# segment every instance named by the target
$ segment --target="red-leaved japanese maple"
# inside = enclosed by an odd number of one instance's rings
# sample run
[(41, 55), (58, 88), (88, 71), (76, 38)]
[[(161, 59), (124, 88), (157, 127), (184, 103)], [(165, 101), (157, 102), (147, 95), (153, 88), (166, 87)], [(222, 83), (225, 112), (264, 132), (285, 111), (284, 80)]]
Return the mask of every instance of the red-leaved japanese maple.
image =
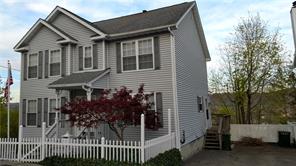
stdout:
[(149, 109), (153, 103), (148, 102), (149, 94), (144, 94), (144, 85), (142, 84), (138, 89), (138, 93), (132, 96), (132, 90), (127, 89), (127, 87), (123, 86), (119, 89), (115, 89), (115, 92), (113, 93), (109, 90), (104, 90), (101, 95), (98, 99), (89, 101), (85, 100), (75, 100), (67, 103), (61, 108), (61, 112), (69, 115), (69, 120), (72, 125), (80, 126), (89, 128), (92, 127), (97, 127), (101, 124), (108, 124), (110, 129), (115, 133), (119, 140), (123, 140), (123, 134), (126, 127), (133, 125), (140, 125), (141, 114), (144, 113), (145, 115), (145, 127), (151, 129), (158, 129), (160, 125), (159, 121), (159, 117), (154, 111), (150, 111)]

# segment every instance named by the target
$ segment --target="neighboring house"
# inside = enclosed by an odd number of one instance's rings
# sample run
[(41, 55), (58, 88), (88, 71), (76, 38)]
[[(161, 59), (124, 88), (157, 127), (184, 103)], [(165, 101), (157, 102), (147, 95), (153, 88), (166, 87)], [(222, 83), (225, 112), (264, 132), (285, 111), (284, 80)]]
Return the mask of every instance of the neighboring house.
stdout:
[(290, 12), (291, 16), (292, 29), (293, 33), (294, 45), (294, 55), (293, 68), (296, 68), (296, 2), (295, 0), (292, 4), (292, 7)]
[[(124, 85), (135, 92), (141, 83), (145, 84), (145, 91), (154, 93), (153, 100), (155, 104), (154, 110), (161, 113), (163, 127), (158, 130), (146, 130), (146, 140), (167, 134), (168, 124), (168, 109), (172, 109), (172, 130), (177, 129), (177, 142), (181, 142), (181, 147), (192, 147), (189, 143), (198, 143), (202, 145), (206, 129), (212, 126), (208, 110), (208, 87), (206, 62), (210, 60), (210, 57), (196, 3), (188, 2), (171, 6), (121, 17), (95, 22), (90, 22), (67, 10), (58, 6), (44, 19), (39, 19), (13, 49), (21, 53), (22, 69), (21, 75), (22, 79), (21, 83), (20, 106), (20, 122), (23, 126), (24, 136), (41, 136), (41, 123), (45, 121), (49, 129), (55, 122), (55, 107), (75, 98), (81, 98), (94, 99), (99, 96), (102, 90), (108, 88), (114, 89)], [(127, 127), (124, 137), (125, 140), (140, 140), (140, 127)], [(99, 137), (116, 138), (107, 126), (102, 126), (98, 129), (92, 129), (93, 137)], [(59, 129), (59, 136), (63, 135), (68, 128), (63, 125), (57, 125)], [(71, 133), (78, 137), (79, 131), (75, 129)], [(59, 115), (59, 119), (64, 119), (65, 115)]]

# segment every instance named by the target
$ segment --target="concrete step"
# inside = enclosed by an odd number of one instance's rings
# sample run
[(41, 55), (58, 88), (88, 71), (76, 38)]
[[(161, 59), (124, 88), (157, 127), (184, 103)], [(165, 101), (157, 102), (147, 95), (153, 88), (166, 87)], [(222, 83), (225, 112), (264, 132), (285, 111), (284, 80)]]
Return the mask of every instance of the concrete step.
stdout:
[(220, 150), (220, 148), (219, 147), (206, 146), (203, 148), (207, 149), (212, 150)]
[(219, 146), (219, 142), (206, 142), (205, 145), (212, 145)]

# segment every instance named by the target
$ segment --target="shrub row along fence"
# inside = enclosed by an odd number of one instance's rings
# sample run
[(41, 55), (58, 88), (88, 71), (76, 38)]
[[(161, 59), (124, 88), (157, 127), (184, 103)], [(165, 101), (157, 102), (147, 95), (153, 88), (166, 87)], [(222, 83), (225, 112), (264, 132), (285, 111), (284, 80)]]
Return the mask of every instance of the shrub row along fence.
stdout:
[[(171, 126), (168, 131), (168, 134), (151, 140), (145, 141), (144, 133), (144, 115), (141, 116), (141, 141), (121, 141), (107, 140), (103, 137), (100, 139), (81, 139), (45, 138), (45, 123), (42, 124), (42, 138), (22, 138), (22, 126), (20, 126), (19, 134), (19, 138), (0, 138), (0, 160), (7, 160), (29, 162), (38, 162), (42, 160), (46, 157), (57, 156), (68, 158), (98, 159), (114, 160), (119, 161), (124, 161), (134, 163), (143, 163), (159, 154), (176, 147), (175, 134), (171, 132)], [(169, 121), (169, 125), (170, 126), (170, 119)]]

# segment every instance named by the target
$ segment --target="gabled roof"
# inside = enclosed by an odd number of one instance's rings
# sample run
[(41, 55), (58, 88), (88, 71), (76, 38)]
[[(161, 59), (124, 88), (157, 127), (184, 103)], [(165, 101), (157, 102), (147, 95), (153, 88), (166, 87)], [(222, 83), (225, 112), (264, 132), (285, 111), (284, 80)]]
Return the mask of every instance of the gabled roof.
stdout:
[(175, 5), (161, 8), (157, 9), (134, 14), (116, 18), (100, 21), (94, 22), (93, 24), (98, 28), (107, 34), (114, 34), (123, 33), (153, 28), (158, 27), (170, 26), (175, 25), (184, 14), (191, 6), (195, 4), (195, 2), (186, 2), (179, 4)]
[(57, 7), (50, 13), (46, 19), (46, 21), (50, 21), (51, 20), (60, 12), (68, 16), (74, 20), (78, 22), (89, 29), (93, 31), (99, 35), (101, 36), (105, 36), (105, 32), (104, 34), (99, 28), (95, 27), (92, 23), (85, 19), (66, 9), (59, 6), (55, 6)]
[(110, 68), (107, 68), (107, 69), (100, 71), (95, 71), (76, 73), (72, 73), (72, 74), (61, 78), (53, 82), (48, 85), (48, 88), (60, 88), (71, 87), (86, 86), (90, 86), (91, 83), (101, 78), (106, 74), (110, 72)]
[(14, 46), (15, 51), (19, 51), (18, 50), (23, 48), (24, 47), (20, 48), (20, 47), (24, 42), (30, 39), (34, 34), (34, 32), (38, 31), (38, 29), (42, 26), (44, 26), (48, 28), (53, 32), (57, 34), (64, 39), (61, 40), (57, 42), (70, 42), (75, 43), (78, 41), (66, 33), (55, 26), (45, 21), (46, 20), (39, 19), (31, 28), (25, 35), (16, 45), (15, 48)]

